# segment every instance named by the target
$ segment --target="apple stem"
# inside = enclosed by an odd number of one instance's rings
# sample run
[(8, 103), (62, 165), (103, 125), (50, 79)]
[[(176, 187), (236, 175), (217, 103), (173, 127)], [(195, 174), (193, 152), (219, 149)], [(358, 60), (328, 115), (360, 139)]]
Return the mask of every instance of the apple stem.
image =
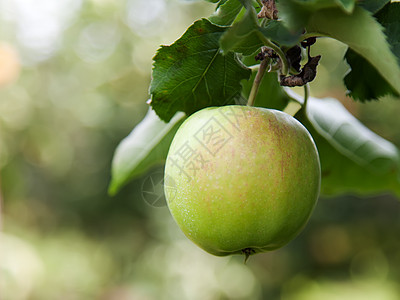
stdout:
[(257, 97), (258, 90), (261, 83), (261, 81), (264, 75), (269, 64), (269, 58), (265, 57), (261, 62), (252, 86), (249, 97), (247, 103), (248, 106), (254, 106), (256, 95)]

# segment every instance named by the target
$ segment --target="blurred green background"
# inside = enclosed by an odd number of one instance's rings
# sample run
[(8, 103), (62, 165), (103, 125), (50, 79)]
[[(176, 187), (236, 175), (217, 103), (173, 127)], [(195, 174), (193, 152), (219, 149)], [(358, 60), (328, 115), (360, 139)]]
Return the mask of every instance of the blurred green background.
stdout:
[[(150, 206), (144, 193), (149, 177), (162, 172), (162, 167), (153, 170), (141, 178), (135, 180), (112, 199), (107, 194), (112, 156), (117, 145), (143, 117), (147, 110), (148, 89), (153, 55), (160, 44), (169, 44), (179, 37), (194, 20), (211, 14), (214, 6), (205, 2), (169, 0), (39, 0), (0, 0), (0, 194), (2, 198), (2, 232), (0, 236), (0, 300), (93, 299), (115, 300), (170, 299), (282, 299), (286, 300), (341, 299), (400, 299), (400, 206), (398, 200), (389, 194), (361, 197), (346, 195), (334, 198), (321, 198), (308, 226), (295, 240), (280, 250), (251, 257), (245, 266), (242, 257), (217, 258), (205, 253), (186, 239), (175, 224), (165, 205), (158, 207)], [(400, 105), (393, 98), (361, 105), (346, 98), (341, 78), (348, 68), (341, 60), (345, 50), (344, 45), (322, 38), (311, 51), (323, 54), (318, 77), (311, 85), (313, 96), (335, 96), (365, 124), (400, 147)]]

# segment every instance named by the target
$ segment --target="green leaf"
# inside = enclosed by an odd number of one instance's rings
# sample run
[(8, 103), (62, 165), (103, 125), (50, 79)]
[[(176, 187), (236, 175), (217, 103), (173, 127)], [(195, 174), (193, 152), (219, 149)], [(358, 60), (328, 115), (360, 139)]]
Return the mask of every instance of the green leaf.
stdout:
[(374, 172), (358, 164), (338, 151), (320, 134), (308, 125), (304, 123), (309, 130), (315, 141), (320, 155), (321, 169), (322, 178), (321, 185), (321, 195), (328, 195), (350, 194), (367, 195), (379, 194), (389, 192), (394, 194), (400, 197), (400, 182), (397, 170), (392, 170), (382, 174)]
[(321, 195), (327, 195), (352, 194), (365, 195), (378, 194), (390, 192), (400, 197), (400, 183), (397, 170), (393, 170), (380, 174), (372, 171), (358, 164), (338, 151), (330, 144), (328, 140), (309, 125), (301, 120), (309, 130), (317, 146), (320, 156), (322, 180), (321, 183)]
[(159, 119), (153, 110), (150, 109), (145, 117), (133, 130), (118, 146), (113, 157), (112, 168), (112, 179), (109, 188), (110, 195), (114, 195), (127, 183), (132, 179), (143, 174), (155, 165), (163, 163), (166, 158), (170, 144), (177, 130), (184, 119), (184, 113), (177, 113), (168, 124)]
[(373, 18), (369, 12), (357, 6), (351, 16), (338, 9), (330, 9), (322, 10), (312, 16), (306, 28), (309, 35), (320, 35), (334, 38), (346, 44), (356, 52), (365, 58), (380, 74), (392, 87), (398, 93), (400, 93), (400, 86), (399, 82), (400, 74), (400, 70), (396, 57), (391, 50), (389, 45), (382, 30), (382, 26)]
[[(322, 183), (321, 192), (326, 195), (346, 193), (373, 194), (390, 191), (400, 196), (400, 160), (399, 151), (393, 144), (372, 132), (347, 111), (338, 100), (331, 98), (322, 99), (310, 98), (307, 104), (307, 118), (302, 110), (298, 115), (300, 121), (308, 128), (316, 143), (320, 155), (322, 176)], [(303, 98), (292, 92), (287, 93), (298, 102), (303, 102)]]
[(266, 26), (262, 28), (258, 25), (257, 16), (254, 8), (249, 8), (246, 12), (243, 18), (226, 31), (220, 41), (221, 47), (224, 52), (233, 51), (247, 55), (251, 55), (263, 45), (263, 41), (260, 38), (260, 34), (264, 35), (265, 37), (282, 46), (292, 46), (298, 43), (302, 33), (301, 31), (293, 32), (289, 31), (283, 24), (281, 21), (271, 20)]
[(390, 0), (362, 0), (364, 1), (360, 1), (359, 4), (360, 6), (374, 14), (384, 7), (386, 4), (390, 2)]
[(185, 32), (183, 36), (170, 46), (162, 46), (154, 58), (154, 65), (150, 90), (152, 97), (151, 105), (162, 120), (168, 122), (177, 111), (182, 111), (189, 115), (200, 109), (210, 106), (220, 106), (234, 103), (234, 99), (240, 94), (241, 89), (240, 80), (248, 78), (252, 72), (242, 64), (232, 52), (222, 55), (219, 44), (219, 39), (226, 29), (212, 24), (206, 18), (196, 22)]
[(300, 30), (304, 28), (308, 22), (311, 16), (319, 10), (329, 8), (338, 8), (344, 13), (349, 14), (353, 12), (355, 5), (356, 0), (281, 0), (277, 3), (277, 7), (279, 12), (279, 16), (287, 25), (291, 30)]
[(243, 8), (242, 4), (237, 0), (228, 0), (223, 3), (224, 4), (219, 4), (217, 9), (215, 13), (211, 16), (209, 17), (209, 21), (214, 24), (217, 25), (224, 26), (231, 25), (236, 18), (239, 13)]
[(378, 21), (385, 29), (384, 31), (387, 37), (387, 40), (391, 47), (392, 52), (394, 53), (397, 58), (398, 63), (400, 63), (400, 6), (400, 2), (395, 2), (387, 5), (376, 14), (375, 16)]
[[(274, 73), (267, 73), (264, 75), (259, 87), (254, 106), (259, 107), (263, 107), (273, 109), (283, 110), (287, 106), (289, 99), (283, 89), (278, 82), (277, 73), (273, 72)], [(243, 97), (247, 99), (250, 93), (252, 85), (256, 75), (257, 71), (254, 71), (249, 81), (242, 81), (243, 89), (242, 91)]]
[(222, 5), (231, 0), (220, 0), (218, 3), (217, 7), (215, 8), (217, 9)]
[(247, 9), (250, 9), (254, 7), (253, 4), (253, 0), (239, 0), (243, 6)]
[(247, 10), (243, 18), (226, 31), (224, 35), (222, 36), (220, 41), (221, 49), (226, 53), (230, 51), (234, 51), (240, 53), (244, 55), (251, 55), (260, 48), (263, 44), (259, 38), (257, 32), (259, 28), (256, 15), (254, 8), (252, 8)]
[(339, 101), (333, 98), (319, 99), (311, 98), (307, 110), (307, 114), (308, 118), (318, 133), (322, 135), (338, 151), (365, 168), (378, 173), (383, 174), (395, 169), (399, 167), (399, 156), (398, 149), (391, 143), (371, 131), (349, 113)]
[(344, 82), (348, 90), (349, 95), (353, 98), (362, 101), (377, 99), (387, 94), (398, 95), (388, 83), (369, 62), (352, 50), (348, 49), (345, 56), (346, 61), (351, 66), (351, 71), (344, 77)]
[[(400, 96), (392, 87), (378, 72), (371, 64), (362, 57), (350, 49), (346, 53), (345, 57), (352, 70), (350, 71), (344, 79), (345, 84), (349, 91), (351, 96), (355, 99), (363, 101), (368, 100), (377, 99), (387, 94), (391, 94), (395, 96)], [(400, 3), (391, 3), (380, 10), (376, 16), (377, 20), (385, 27), (385, 31), (387, 38), (392, 50), (396, 56), (398, 61), (400, 61), (400, 37), (398, 33), (400, 30)], [(385, 59), (383, 55), (381, 59)]]
[(300, 42), (300, 38), (302, 34), (302, 30), (294, 31), (289, 30), (284, 25), (282, 21), (272, 20), (263, 28), (259, 29), (262, 34), (269, 39), (278, 44), (282, 46), (292, 47)]

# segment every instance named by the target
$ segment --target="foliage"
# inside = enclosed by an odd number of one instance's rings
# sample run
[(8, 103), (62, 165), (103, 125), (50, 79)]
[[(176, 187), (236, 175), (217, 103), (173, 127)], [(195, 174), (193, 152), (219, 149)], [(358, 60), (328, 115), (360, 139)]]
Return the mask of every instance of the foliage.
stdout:
[[(162, 165), (143, 164), (136, 175), (128, 170), (124, 188), (117, 182), (118, 194), (110, 198), (107, 194), (112, 156), (117, 145), (146, 115), (152, 56), (160, 43), (168, 44), (178, 38), (193, 20), (224, 11), (231, 16), (226, 24), (211, 22), (222, 27), (240, 21), (246, 11), (238, 0), (218, 1), (219, 9), (213, 14), (214, 5), (204, 1), (150, 1), (142, 0), (110, 1), (2, 1), (0, 19), (0, 181), (2, 234), (0, 234), (0, 296), (2, 300), (30, 299), (51, 300), (60, 298), (85, 299), (280, 299), (323, 299), (335, 295), (343, 299), (398, 299), (399, 257), (400, 203), (388, 194), (360, 198), (342, 194), (358, 186), (365, 195), (390, 188), (381, 178), (390, 180), (392, 185), (399, 185), (395, 176), (367, 170), (335, 149), (324, 137), (307, 125), (317, 143), (327, 169), (333, 170), (330, 179), (325, 176), (325, 193), (336, 197), (320, 199), (308, 226), (298, 238), (282, 249), (253, 258), (245, 266), (241, 257), (223, 259), (210, 256), (193, 245), (179, 232), (166, 207), (150, 207), (142, 198), (143, 184), (152, 172), (162, 172)], [(317, 78), (311, 85), (313, 95), (336, 97), (359, 119), (370, 128), (395, 144), (400, 146), (400, 108), (397, 101), (386, 95), (382, 101), (355, 102), (345, 97), (335, 66), (345, 69), (345, 60), (330, 59), (336, 45), (344, 46), (329, 39), (320, 39), (312, 52), (318, 51), (323, 55)], [(294, 103), (280, 86), (275, 72), (265, 73), (254, 105), (283, 110)], [(234, 101), (245, 105), (257, 71), (254, 55), (245, 57), (239, 59), (253, 71), (250, 80), (241, 80), (243, 94)], [(389, 1), (356, 1), (374, 14)], [(162, 164), (163, 148), (150, 148), (145, 148), (157, 158), (152, 163)], [(123, 151), (134, 166), (136, 156)], [(154, 117), (155, 124), (169, 125)], [(231, 12), (228, 3), (241, 10)], [(138, 21), (130, 23), (130, 19), (141, 15)]]
[[(171, 119), (169, 123), (165, 123), (157, 117), (152, 109), (150, 109), (143, 120), (121, 143), (115, 155), (113, 162), (113, 170), (117, 170), (117, 173), (113, 175), (114, 181), (114, 185), (120, 185), (139, 174), (143, 174), (156, 164), (163, 162), (168, 152), (169, 146), (178, 127), (182, 124), (184, 117), (184, 113), (179, 113)], [(111, 185), (109, 190), (111, 194), (115, 194), (116, 187)]]
[(190, 114), (207, 106), (233, 104), (241, 89), (240, 80), (250, 77), (250, 71), (244, 67), (232, 52), (226, 55), (222, 55), (218, 41), (225, 30), (225, 28), (214, 25), (205, 19), (203, 19), (194, 23), (179, 40), (170, 46), (164, 46), (159, 49), (154, 59), (153, 79), (149, 90), (152, 96), (151, 105), (161, 119), (168, 122), (178, 110)]
[[(360, 7), (356, 7), (352, 15), (348, 15), (337, 9), (325, 10), (318, 14), (313, 16), (307, 26), (307, 30), (316, 34), (319, 34), (334, 38), (348, 45), (353, 50), (366, 59), (387, 82), (393, 88), (396, 93), (400, 93), (400, 87), (398, 84), (398, 78), (400, 78), (400, 70), (396, 56), (391, 50), (390, 45), (386, 39), (382, 26), (366, 11)], [(391, 7), (397, 4), (389, 4)], [(356, 74), (357, 78), (362, 74)], [(378, 90), (382, 87), (377, 87)], [(393, 30), (396, 30), (394, 26)]]
[[(317, 145), (320, 154), (322, 177), (322, 194), (329, 195), (341, 194), (350, 191), (360, 194), (372, 194), (378, 191), (391, 191), (400, 197), (400, 186), (397, 181), (400, 167), (399, 152), (395, 145), (372, 132), (347, 111), (338, 100), (331, 98), (320, 99), (309, 98), (306, 112), (300, 113), (298, 117), (309, 129)], [(302, 98), (292, 92), (287, 91), (296, 101), (303, 102)]]
[[(393, 88), (393, 82), (391, 86), (374, 67), (366, 60), (351, 49), (349, 49), (346, 54), (345, 58), (351, 67), (351, 72), (345, 77), (344, 81), (348, 89), (351, 96), (362, 101), (376, 99), (387, 94), (399, 95), (399, 91)], [(400, 25), (398, 21), (398, 16), (400, 12), (400, 3), (394, 3), (391, 5), (386, 5), (383, 9), (379, 10), (375, 17), (380, 24), (384, 27), (384, 31), (387, 36), (387, 40), (390, 45), (394, 55), (396, 56), (398, 63), (400, 60), (400, 43), (397, 32)], [(386, 57), (382, 52), (376, 55), (382, 59)]]
[[(283, 75), (298, 76), (295, 70), (284, 64), (289, 54), (288, 50), (311, 37), (329, 37), (346, 44), (348, 49), (345, 59), (351, 68), (344, 80), (351, 96), (362, 101), (373, 99), (389, 94), (400, 95), (399, 37), (398, 32), (400, 21), (397, 17), (400, 4), (386, 1), (369, 1), (357, 2), (353, 0), (310, 1), (282, 0), (277, 3), (279, 20), (258, 20), (259, 2), (251, 1), (228, 0), (211, 2), (218, 3), (215, 13), (208, 18), (197, 21), (187, 30), (185, 34), (170, 46), (162, 46), (154, 58), (153, 77), (150, 90), (152, 107), (161, 119), (167, 122), (180, 110), (188, 115), (204, 107), (225, 105), (234, 103), (241, 104), (249, 97), (256, 71), (249, 79), (250, 67), (257, 70), (258, 62), (251, 58), (265, 45), (276, 54), (272, 60)], [(307, 127), (316, 141), (320, 153), (323, 172), (322, 194), (360, 193), (367, 194), (391, 191), (400, 196), (400, 166), (399, 152), (395, 145), (373, 133), (358, 121), (335, 99), (323, 100), (312, 98), (308, 101), (306, 113), (302, 110), (297, 116)], [(259, 106), (284, 110), (287, 104), (294, 100), (303, 103), (299, 96), (280, 86), (276, 72), (271, 72), (263, 78), (254, 103)], [(140, 170), (135, 165), (120, 167), (115, 163), (113, 168), (112, 191), (116, 193), (134, 174), (138, 175), (150, 167), (151, 161), (144, 155)], [(138, 161), (135, 151), (126, 151), (124, 161)], [(118, 161), (121, 151), (119, 147), (114, 161)], [(145, 139), (135, 143), (146, 143)], [(153, 136), (149, 130), (148, 136)]]

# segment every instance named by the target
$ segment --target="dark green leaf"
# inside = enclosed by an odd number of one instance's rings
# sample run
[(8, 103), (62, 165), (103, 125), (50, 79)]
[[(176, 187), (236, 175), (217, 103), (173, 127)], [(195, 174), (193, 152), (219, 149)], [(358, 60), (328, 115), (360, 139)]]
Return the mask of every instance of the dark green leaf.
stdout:
[[(387, 37), (387, 40), (391, 47), (391, 49), (396, 56), (399, 64), (400, 62), (400, 5), (399, 1), (394, 3), (391, 3), (387, 5), (381, 10), (377, 13), (375, 17), (376, 17), (378, 21), (385, 29), (384, 31)], [(400, 78), (399, 83), (400, 85)]]
[(387, 82), (369, 62), (349, 48), (345, 56), (346, 61), (351, 66), (351, 71), (345, 76), (344, 81), (350, 96), (355, 99), (363, 101), (377, 99), (387, 94), (398, 95)]
[(217, 25), (224, 26), (231, 25), (239, 13), (243, 8), (242, 4), (237, 0), (227, 0), (222, 4), (220, 3), (216, 11), (213, 15), (209, 17), (209, 21)]
[(220, 50), (219, 40), (226, 28), (214, 25), (205, 18), (194, 23), (179, 40), (170, 46), (164, 46), (159, 50), (154, 58), (153, 78), (151, 83), (150, 90), (152, 97), (151, 105), (161, 119), (168, 122), (177, 111), (182, 111), (189, 115), (196, 111), (209, 106), (217, 106), (235, 103), (234, 99), (240, 94), (241, 88), (240, 81), (249, 77), (251, 73), (236, 57), (234, 53), (230, 52), (223, 56)]
[(250, 55), (253, 53), (263, 45), (262, 41), (259, 38), (257, 32), (259, 28), (256, 15), (254, 8), (252, 8), (247, 10), (243, 18), (239, 22), (235, 23), (232, 27), (228, 29), (222, 37), (220, 41), (221, 49), (225, 52), (233, 51), (241, 53), (245, 55)]
[(244, 55), (252, 55), (256, 53), (260, 49), (263, 44), (256, 33), (257, 32), (252, 32), (251, 34), (246, 37), (239, 41), (241, 42), (236, 43), (232, 51), (243, 54)]
[(362, 0), (364, 1), (359, 1), (359, 5), (365, 9), (369, 11), (374, 14), (384, 7), (390, 0)]
[[(390, 93), (395, 96), (399, 96), (399, 92), (396, 92), (392, 86), (385, 80), (371, 64), (362, 57), (358, 55), (352, 50), (348, 50), (346, 54), (346, 59), (351, 68), (351, 72), (348, 73), (344, 80), (346, 86), (350, 92), (350, 95), (354, 98), (362, 101), (376, 99)], [(400, 35), (398, 34), (400, 30), (400, 3), (390, 3), (380, 10), (376, 16), (377, 20), (385, 27), (385, 32), (389, 43), (393, 52), (396, 56), (398, 61), (400, 61)], [(380, 59), (384, 60), (387, 58), (382, 55)], [(397, 80), (399, 86), (400, 82), (399, 77)]]
[(281, 0), (277, 3), (277, 7), (279, 12), (279, 16), (288, 26), (292, 30), (300, 30), (304, 28), (308, 22), (311, 16), (319, 10), (329, 8), (339, 8), (343, 12), (347, 14), (351, 14), (355, 6), (355, 0)]
[(220, 0), (218, 3), (217, 8), (215, 9), (217, 9), (222, 5), (231, 0)]
[[(282, 110), (287, 106), (289, 99), (288, 97), (280, 85), (278, 81), (277, 75), (274, 71), (273, 73), (266, 73), (262, 80), (256, 97), (254, 106)], [(257, 72), (254, 71), (249, 81), (242, 81), (243, 88), (242, 92), (243, 96), (247, 99), (250, 93), (251, 87)]]
[(184, 113), (177, 113), (168, 124), (159, 119), (153, 110), (150, 109), (145, 117), (133, 130), (118, 146), (114, 155), (112, 165), (112, 179), (109, 188), (109, 193), (112, 195), (116, 194), (124, 185), (132, 179), (143, 174), (155, 165), (165, 162), (170, 144), (178, 128), (184, 119)]
[(300, 37), (302, 34), (302, 30), (296, 31), (290, 31), (283, 25), (282, 21), (272, 20), (263, 28), (259, 29), (264, 36), (276, 43), (282, 46), (286, 46), (290, 47), (295, 45), (300, 42)]
[(243, 6), (247, 9), (249, 9), (253, 8), (253, 0), (237, 0), (240, 1)]
[(396, 93), (400, 94), (400, 86), (399, 82), (400, 74), (400, 68), (397, 62), (397, 58), (392, 52), (384, 34), (382, 30), (382, 26), (373, 18), (369, 12), (357, 6), (351, 16), (338, 9), (330, 9), (322, 10), (315, 14), (311, 17), (307, 26), (307, 32), (311, 35), (319, 35), (332, 37), (346, 44), (356, 52), (365, 58), (391, 86)]
[(254, 8), (246, 10), (246, 13), (242, 19), (225, 32), (220, 41), (221, 47), (224, 52), (233, 51), (247, 55), (251, 55), (263, 45), (262, 39), (260, 39), (260, 34), (264, 35), (265, 37), (282, 46), (292, 46), (298, 43), (302, 32), (301, 31), (293, 32), (289, 31), (283, 24), (281, 21), (271, 20), (266, 26), (262, 28), (258, 25), (257, 16)]
[[(348, 73), (344, 80), (345, 84), (353, 98), (363, 101), (368, 100), (377, 99), (387, 94), (391, 94), (395, 96), (399, 96), (399, 92), (396, 92), (394, 88), (378, 72), (369, 62), (352, 50), (348, 50), (346, 54), (346, 59), (351, 68), (351, 72)], [(387, 5), (377, 13), (376, 18), (385, 28), (385, 32), (389, 43), (393, 52), (396, 56), (399, 63), (400, 59), (400, 37), (398, 33), (400, 30), (400, 3), (392, 3)], [(385, 56), (381, 55), (381, 60), (386, 60)], [(400, 83), (400, 78), (397, 78), (398, 86)], [(373, 2), (369, 2), (370, 6)]]
[[(298, 114), (299, 119), (308, 128), (316, 143), (320, 155), (322, 175), (322, 194), (352, 193), (367, 194), (390, 191), (400, 196), (400, 162), (399, 151), (393, 144), (372, 132), (354, 117), (335, 99), (330, 98), (322, 99), (310, 98), (307, 105), (307, 119), (302, 112)], [(302, 103), (302, 98), (289, 91), (290, 96)]]

